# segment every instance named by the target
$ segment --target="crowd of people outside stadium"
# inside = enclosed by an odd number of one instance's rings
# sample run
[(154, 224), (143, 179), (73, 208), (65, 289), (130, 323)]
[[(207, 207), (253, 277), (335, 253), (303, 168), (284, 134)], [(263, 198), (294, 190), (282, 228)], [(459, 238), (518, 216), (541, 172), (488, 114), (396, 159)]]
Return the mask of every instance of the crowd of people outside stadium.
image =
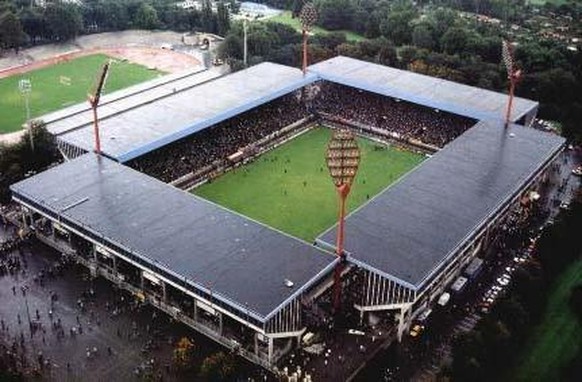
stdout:
[(224, 162), (228, 157), (287, 126), (310, 116), (332, 115), (341, 119), (385, 130), (403, 141), (413, 139), (432, 146), (441, 147), (456, 138), (476, 122), (471, 119), (345, 86), (328, 83), (320, 83), (316, 90), (310, 89), (302, 94), (300, 91), (279, 98), (266, 104), (214, 125), (177, 142), (136, 159), (129, 164), (132, 167), (167, 183), (211, 165)]

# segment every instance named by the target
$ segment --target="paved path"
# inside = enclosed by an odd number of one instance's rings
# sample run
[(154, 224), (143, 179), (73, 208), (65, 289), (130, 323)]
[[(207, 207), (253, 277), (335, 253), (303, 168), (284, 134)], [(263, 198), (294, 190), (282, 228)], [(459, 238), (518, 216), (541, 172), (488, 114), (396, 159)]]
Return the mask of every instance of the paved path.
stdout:
[[(199, 365), (202, 359), (210, 354), (223, 349), (210, 340), (183, 325), (174, 322), (166, 315), (148, 306), (141, 306), (125, 292), (118, 290), (102, 278), (92, 279), (83, 267), (64, 262), (60, 254), (42, 244), (32, 244), (6, 255), (0, 255), (0, 270), (8, 259), (18, 260), (22, 265), (11, 273), (0, 272), (0, 341), (10, 347), (15, 343), (19, 352), (25, 352), (30, 369), (39, 367), (39, 354), (46, 363), (42, 369), (43, 380), (68, 381), (120, 381), (143, 380), (146, 371), (167, 381), (192, 379), (180, 374), (171, 366), (174, 346), (177, 340), (185, 336), (191, 338), (196, 347), (195, 364)], [(14, 231), (12, 227), (8, 227), (9, 232), (0, 224), (0, 241), (6, 241)], [(246, 366), (246, 370), (257, 378), (262, 372), (253, 367)], [(28, 318), (39, 326), (39, 330), (31, 331)], [(57, 300), (51, 301), (51, 293), (56, 293)]]

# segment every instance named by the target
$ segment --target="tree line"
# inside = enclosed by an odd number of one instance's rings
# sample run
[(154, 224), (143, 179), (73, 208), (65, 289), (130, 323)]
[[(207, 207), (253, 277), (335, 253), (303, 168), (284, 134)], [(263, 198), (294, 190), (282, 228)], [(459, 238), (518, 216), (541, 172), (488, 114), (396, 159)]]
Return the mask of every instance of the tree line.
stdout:
[(180, 31), (202, 31), (224, 35), (230, 27), (230, 8), (238, 9), (235, 1), (218, 1), (214, 10), (211, 0), (203, 0), (201, 9), (179, 7), (175, 1), (165, 0), (85, 0), (80, 4), (58, 1), (47, 1), (45, 6), (37, 6), (35, 2), (27, 0), (0, 0), (0, 49), (10, 49), (42, 43), (66, 41), (81, 34), (138, 29), (158, 29)]
[(56, 145), (54, 137), (45, 129), (43, 125), (38, 124), (33, 126), (34, 151), (30, 144), (30, 136), (28, 131), (23, 135), (18, 143), (11, 145), (0, 144), (0, 204), (6, 204), (10, 202), (11, 196), (9, 186), (27, 177), (44, 170), (54, 164), (59, 162), (60, 158)]
[[(582, 118), (582, 103), (577, 91), (582, 87), (582, 55), (580, 50), (570, 50), (567, 43), (543, 38), (534, 38), (526, 33), (518, 35), (497, 25), (462, 16), (458, 11), (479, 2), (479, 11), (494, 13), (497, 5), (508, 3), (514, 9), (526, 9), (526, 2), (470, 1), (425, 1), (393, 0), (314, 0), (319, 16), (317, 24), (331, 32), (328, 36), (316, 35), (310, 39), (310, 62), (316, 62), (339, 54), (389, 65), (492, 90), (505, 92), (507, 88), (507, 74), (501, 62), (501, 39), (509, 39), (517, 43), (515, 53), (517, 66), (524, 70), (525, 76), (517, 88), (517, 95), (540, 101), (540, 118), (560, 121), (564, 136), (582, 141), (582, 126), (578, 123)], [(272, 25), (268, 23), (254, 23), (250, 26), (249, 41), (250, 63), (268, 60), (296, 66), (300, 65), (299, 35), (290, 28)], [(235, 26), (229, 33), (222, 54), (239, 69), (242, 56), (242, 26)], [(297, 17), (304, 0), (264, 0), (269, 5), (286, 8)], [(366, 37), (366, 42), (348, 42), (339, 30), (355, 31)], [(565, 15), (582, 14), (582, 6), (568, 5), (562, 9)], [(436, 5), (454, 5), (456, 9)], [(582, 28), (579, 18), (575, 25)]]

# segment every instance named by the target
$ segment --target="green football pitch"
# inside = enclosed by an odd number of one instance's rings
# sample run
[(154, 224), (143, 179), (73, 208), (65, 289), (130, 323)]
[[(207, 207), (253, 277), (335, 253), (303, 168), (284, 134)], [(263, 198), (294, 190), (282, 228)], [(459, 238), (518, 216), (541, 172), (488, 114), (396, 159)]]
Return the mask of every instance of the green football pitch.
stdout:
[[(292, 235), (311, 242), (322, 232), (333, 225), (337, 218), (337, 196), (325, 163), (325, 154), (331, 131), (325, 128), (316, 128), (265, 154), (252, 163), (229, 172), (211, 182), (194, 189), (193, 193), (235, 211)], [(358, 142), (361, 152), (360, 166), (348, 200), (348, 211), (355, 209), (423, 161), (425, 156), (385, 146), (359, 137)]]
[[(102, 53), (78, 58), (26, 73), (5, 78), (0, 80), (0, 134), (20, 130), (26, 118), (24, 97), (19, 93), (19, 80), (24, 79), (30, 79), (32, 86), (32, 90), (30, 94), (30, 109), (32, 118), (87, 100), (87, 95), (93, 88), (101, 67), (110, 58)], [(115, 60), (111, 66), (104, 91), (104, 94), (117, 90), (160, 76), (162, 72), (151, 70), (143, 66), (123, 61)]]

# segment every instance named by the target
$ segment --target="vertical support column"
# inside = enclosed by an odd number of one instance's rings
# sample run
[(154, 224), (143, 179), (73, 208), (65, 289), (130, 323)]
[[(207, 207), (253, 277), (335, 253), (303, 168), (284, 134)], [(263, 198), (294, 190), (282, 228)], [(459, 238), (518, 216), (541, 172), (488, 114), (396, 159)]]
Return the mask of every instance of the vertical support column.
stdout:
[(404, 317), (405, 311), (402, 307), (400, 310), (399, 316), (398, 329), (398, 341), (401, 342), (405, 329), (405, 324)]
[(219, 333), (222, 337), (223, 329), (223, 317), (222, 313), (218, 313), (219, 321)]
[(144, 271), (140, 270), (140, 288), (143, 293), (144, 291), (144, 279), (143, 272)]
[(487, 247), (488, 247), (490, 241), (490, 237), (491, 227), (488, 227), (485, 232), (483, 236), (483, 240), (482, 247), (486, 248)]
[(269, 364), (271, 364), (273, 359), (274, 346), (272, 337), (268, 337), (268, 360)]
[(197, 301), (198, 300), (194, 299), (193, 310), (193, 318), (195, 322), (198, 322), (198, 316), (197, 312), (198, 310), (197, 305)]
[(161, 281), (162, 289), (162, 301), (167, 304), (167, 292), (166, 283), (163, 281)]
[(256, 331), (254, 334), (254, 353), (258, 358), (259, 353), (258, 342), (258, 334)]
[[(97, 270), (98, 264), (97, 257), (96, 244), (93, 244), (92, 249), (93, 264), (90, 265), (90, 272), (92, 277), (96, 277), (97, 275)], [(69, 233), (68, 237), (69, 243), (71, 240), (71, 233)]]

